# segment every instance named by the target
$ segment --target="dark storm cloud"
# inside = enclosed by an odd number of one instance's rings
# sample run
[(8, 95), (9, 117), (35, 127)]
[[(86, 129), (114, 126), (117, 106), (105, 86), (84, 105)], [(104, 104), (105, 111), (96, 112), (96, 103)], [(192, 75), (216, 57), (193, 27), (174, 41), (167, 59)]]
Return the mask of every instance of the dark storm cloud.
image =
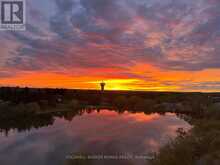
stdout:
[(61, 12), (67, 12), (72, 10), (74, 3), (74, 1), (72, 0), (55, 0), (57, 6), (59, 10), (59, 12), (63, 13)]
[(131, 15), (130, 11), (122, 4), (119, 3), (122, 1), (108, 0), (105, 1), (101, 0), (92, 0), (94, 1), (88, 0), (81, 0), (81, 4), (83, 7), (87, 12), (89, 14), (93, 15), (96, 19), (100, 19), (105, 22), (109, 25), (111, 25), (111, 28), (119, 30), (119, 31), (123, 29), (124, 25), (125, 27), (129, 25), (132, 18)]

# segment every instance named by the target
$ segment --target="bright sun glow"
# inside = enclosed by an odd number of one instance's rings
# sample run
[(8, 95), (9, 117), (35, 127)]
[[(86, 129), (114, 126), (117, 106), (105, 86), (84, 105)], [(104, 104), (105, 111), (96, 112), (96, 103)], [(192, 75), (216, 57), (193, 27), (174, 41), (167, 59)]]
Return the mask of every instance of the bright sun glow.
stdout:
[[(154, 91), (164, 91), (168, 90), (173, 91), (178, 90), (178, 87), (174, 86), (164, 86), (160, 84), (153, 84), (155, 83), (147, 84), (145, 87), (144, 82), (140, 81), (142, 80), (134, 79), (109, 79), (107, 80), (103, 80), (106, 84), (105, 90), (137, 90)], [(99, 89), (99, 85), (101, 81), (91, 81), (87, 83), (98, 85), (97, 86), (97, 89)]]
[[(106, 90), (127, 90), (132, 89), (131, 84), (137, 83), (140, 80), (134, 79), (111, 79), (107, 80), (103, 80), (106, 84)], [(99, 85), (100, 81), (92, 81), (88, 83), (95, 84)]]

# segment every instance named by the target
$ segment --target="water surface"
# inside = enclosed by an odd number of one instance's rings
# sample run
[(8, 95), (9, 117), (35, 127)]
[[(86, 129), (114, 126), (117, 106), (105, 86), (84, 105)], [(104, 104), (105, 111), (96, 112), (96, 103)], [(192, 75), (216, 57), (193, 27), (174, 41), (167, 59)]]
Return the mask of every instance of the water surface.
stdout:
[[(82, 111), (78, 114), (68, 113), (59, 117), (49, 116), (37, 119), (33, 119), (30, 121), (25, 121), (21, 124), (14, 123), (18, 128), (9, 124), (9, 126), (1, 126), (0, 143), (0, 162), (4, 165), (51, 165), (74, 164), (72, 160), (68, 160), (69, 156), (84, 154), (105, 155), (142, 155), (146, 156), (150, 153), (158, 151), (159, 148), (170, 140), (176, 137), (176, 130), (179, 128), (183, 128), (187, 130), (191, 128), (190, 124), (179, 118), (175, 114), (167, 113), (164, 115), (154, 114), (134, 113), (126, 112), (119, 114), (118, 112), (107, 110), (95, 111)], [(145, 164), (147, 160), (143, 159), (137, 160), (132, 159), (130, 160), (118, 160), (114, 162), (114, 164), (127, 165), (131, 164), (135, 165), (139, 165)], [(111, 164), (111, 160), (95, 160), (90, 162), (94, 164)]]

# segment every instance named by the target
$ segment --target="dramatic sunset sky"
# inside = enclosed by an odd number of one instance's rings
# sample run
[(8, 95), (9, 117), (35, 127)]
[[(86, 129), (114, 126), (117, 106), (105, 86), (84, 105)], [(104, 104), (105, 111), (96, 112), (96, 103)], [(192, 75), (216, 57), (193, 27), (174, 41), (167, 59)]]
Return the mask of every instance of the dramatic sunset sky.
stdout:
[(163, 91), (220, 91), (220, 0), (27, 0), (26, 10), (27, 22), (26, 31), (18, 32), (4, 31), (0, 31), (0, 86), (60, 87), (70, 88), (95, 89), (99, 88), (98, 83), (103, 80), (107, 83), (107, 89), (114, 90), (140, 90)]

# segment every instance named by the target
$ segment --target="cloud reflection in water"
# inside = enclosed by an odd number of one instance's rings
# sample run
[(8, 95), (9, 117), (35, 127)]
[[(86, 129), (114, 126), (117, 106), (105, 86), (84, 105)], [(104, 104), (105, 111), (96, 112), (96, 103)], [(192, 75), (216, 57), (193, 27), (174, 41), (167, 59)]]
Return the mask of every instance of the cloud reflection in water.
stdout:
[(28, 132), (23, 132), (19, 133), (10, 131), (9, 136), (8, 137), (0, 136), (0, 158), (1, 164), (8, 165), (17, 165), (18, 163), (24, 165), (49, 165), (47, 164), (60, 165), (65, 160), (65, 156), (71, 153), (83, 152), (90, 153), (117, 154), (118, 153), (145, 154), (150, 152), (157, 151), (159, 147), (167, 142), (170, 138), (174, 138), (176, 135), (176, 129), (180, 127), (186, 129), (190, 129), (191, 126), (183, 120), (178, 118), (175, 114), (164, 114), (166, 115), (153, 114), (147, 115), (143, 113), (135, 113), (125, 112), (122, 114), (113, 111), (103, 110), (99, 112), (95, 111), (88, 113), (84, 113), (83, 115), (74, 117), (71, 122), (61, 118), (57, 118), (52, 126), (44, 127), (37, 130), (33, 129)]

